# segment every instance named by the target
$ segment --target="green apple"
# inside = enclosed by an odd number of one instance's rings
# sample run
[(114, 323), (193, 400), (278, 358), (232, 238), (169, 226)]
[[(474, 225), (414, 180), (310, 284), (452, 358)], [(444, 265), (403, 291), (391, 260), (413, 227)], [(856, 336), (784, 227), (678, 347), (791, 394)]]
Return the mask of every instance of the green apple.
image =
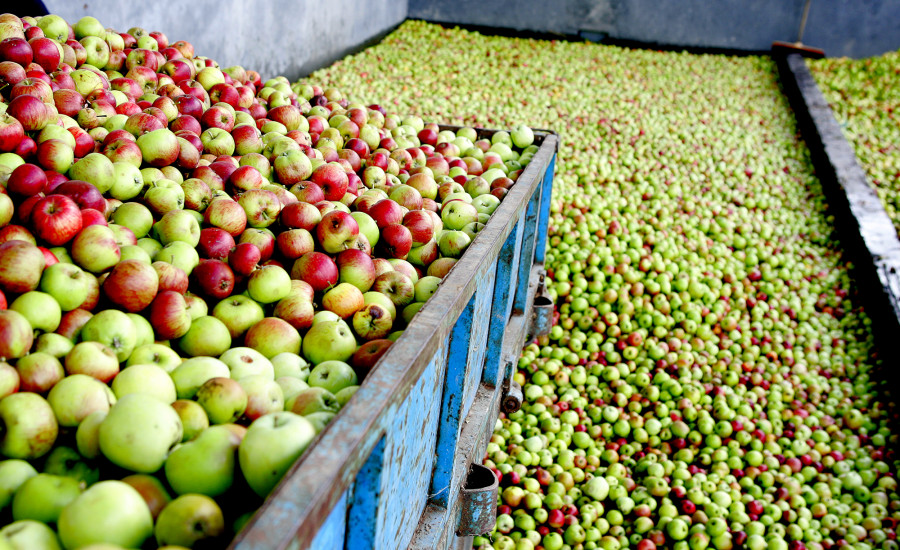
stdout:
[[(153, 225), (153, 214), (147, 207), (138, 202), (132, 201), (128, 201), (119, 206), (113, 213), (111, 217), (111, 222), (130, 228), (134, 234), (136, 238), (141, 239), (146, 237)], [(121, 163), (114, 163), (117, 168)], [(138, 177), (140, 177), (140, 171), (138, 170)], [(141, 184), (143, 187), (143, 181), (141, 178)]]
[(364, 301), (366, 305), (374, 303), (383, 306), (390, 314), (392, 319), (396, 318), (396, 307), (391, 299), (384, 293), (376, 291), (370, 291), (363, 294)]
[(292, 399), (310, 386), (304, 381), (298, 378), (291, 376), (283, 376), (285, 377), (276, 378), (275, 381), (281, 389), (284, 400), (284, 410), (290, 410), (289, 403), (292, 403)]
[(116, 181), (116, 177), (115, 168), (112, 161), (101, 153), (89, 153), (79, 160), (75, 162), (67, 172), (68, 177), (73, 180), (87, 181), (93, 185), (102, 193), (106, 193), (112, 188)]
[(0, 453), (7, 458), (26, 459), (38, 458), (51, 450), (58, 436), (59, 426), (50, 404), (38, 394), (27, 392), (19, 392), (0, 399)]
[(165, 464), (165, 474), (168, 482), (176, 494), (197, 493), (213, 497), (221, 495), (230, 488), (234, 480), (236, 453), (241, 439), (227, 426), (218, 425), (209, 427), (194, 439), (181, 445), (170, 454)]
[(220, 320), (213, 316), (204, 315), (194, 320), (187, 332), (179, 339), (179, 346), (182, 352), (191, 357), (204, 356), (219, 356), (230, 348), (232, 340), (228, 327)]
[(171, 405), (181, 420), (183, 427), (183, 431), (182, 442), (189, 441), (195, 438), (211, 425), (210, 424), (207, 414), (203, 408), (198, 402), (188, 399), (178, 399)]
[(355, 211), (350, 214), (356, 221), (359, 227), (359, 233), (365, 235), (372, 247), (376, 246), (380, 237), (380, 231), (376, 223), (371, 216), (363, 212)]
[(235, 347), (228, 350), (218, 358), (228, 366), (231, 371), (231, 378), (235, 380), (239, 380), (245, 376), (261, 374), (269, 377), (274, 380), (274, 369), (272, 363), (263, 354), (256, 350), (248, 347)]
[[(135, 349), (147, 345), (153, 344), (155, 340), (155, 335), (152, 326), (145, 316), (134, 313), (127, 313), (127, 315), (132, 322), (136, 332)], [(148, 261), (147, 265), (150, 265)]]
[(311, 423), (300, 415), (285, 410), (260, 417), (251, 424), (239, 446), (239, 462), (243, 475), (254, 492), (263, 497), (269, 494), (287, 471), (312, 441), (315, 436), (315, 430)]
[(238, 381), (225, 377), (214, 377), (203, 383), (197, 391), (196, 396), (197, 403), (201, 405), (207, 414), (210, 424), (223, 424), (235, 422), (243, 415), (248, 406), (249, 398), (247, 393)]
[(170, 405), (150, 396), (141, 394), (127, 394), (112, 407), (100, 426), (99, 431), (100, 450), (106, 458), (118, 466), (140, 473), (154, 473), (162, 467), (170, 448), (182, 440), (183, 428), (179, 415)]
[(230, 370), (224, 362), (214, 357), (194, 357), (184, 361), (170, 373), (175, 385), (178, 399), (193, 399), (200, 387), (208, 380), (218, 377), (230, 378)]
[(247, 406), (243, 415), (251, 421), (270, 413), (284, 410), (284, 396), (280, 386), (272, 379), (265, 375), (252, 375), (244, 377), (238, 382), (248, 397)]
[(189, 276), (193, 270), (199, 263), (199, 255), (196, 249), (188, 243), (183, 241), (173, 241), (160, 249), (153, 258), (156, 261), (162, 261), (176, 266), (183, 270)]
[(304, 381), (308, 378), (310, 370), (310, 365), (303, 357), (295, 353), (283, 352), (275, 356), (270, 360), (273, 367), (273, 374), (276, 379), (282, 377), (288, 376), (297, 378)]
[(191, 214), (189, 210), (173, 210), (165, 213), (159, 221), (154, 224), (153, 231), (158, 240), (164, 245), (177, 241), (181, 241), (190, 244), (193, 248), (198, 245), (200, 237), (200, 226), (196, 218)]
[(56, 523), (60, 513), (64, 507), (81, 493), (81, 487), (79, 481), (73, 478), (43, 473), (30, 478), (21, 485), (13, 498), (12, 505), (12, 513), (14, 521), (29, 519), (48, 523)]
[(72, 340), (60, 334), (54, 333), (45, 333), (38, 337), (35, 344), (35, 352), (42, 353), (46, 353), (59, 359), (65, 356), (71, 350), (74, 345)]
[(260, 267), (252, 272), (247, 283), (247, 289), (249, 294), (252, 299), (262, 304), (267, 304), (276, 302), (287, 296), (291, 290), (291, 281), (290, 276), (286, 270), (279, 266), (273, 265), (269, 265)]
[(358, 384), (358, 380), (357, 375), (351, 366), (344, 361), (334, 360), (329, 360), (317, 364), (312, 370), (306, 382), (312, 387), (318, 387), (323, 388), (334, 394), (349, 386), (353, 386)]
[[(121, 201), (129, 201), (137, 197), (142, 193), (144, 186), (144, 182), (139, 167), (127, 162), (121, 161), (113, 162), (114, 179), (113, 183), (108, 193), (112, 197)], [(135, 232), (135, 236), (139, 238), (145, 236), (146, 232), (139, 235)], [(127, 220), (128, 215), (122, 217)], [(116, 223), (120, 222), (112, 220)]]
[(53, 530), (44, 523), (33, 520), (23, 520), (10, 523), (0, 530), (0, 548), (4, 548), (4, 543), (10, 550), (62, 550), (62, 546)]
[(67, 39), (69, 35), (69, 28), (68, 24), (60, 15), (50, 14), (39, 18), (36, 25), (42, 30), (45, 37), (64, 43)]
[(71, 263), (56, 263), (46, 268), (42, 273), (40, 285), (41, 290), (49, 294), (55, 298), (60, 308), (64, 311), (75, 309), (82, 304), (88, 295), (88, 283), (86, 275), (80, 267)]
[(340, 407), (343, 407), (358, 390), (360, 386), (358, 385), (351, 385), (353, 386), (348, 386), (342, 389), (335, 394), (335, 397)]
[(108, 410), (97, 410), (85, 417), (78, 426), (76, 432), (76, 445), (80, 454), (87, 459), (93, 459), (100, 456), (99, 441), (99, 427), (108, 414)]
[(103, 344), (115, 352), (119, 362), (123, 362), (127, 360), (135, 347), (137, 336), (133, 322), (124, 312), (111, 309), (107, 309), (98, 312), (88, 320), (82, 328), (80, 333), (82, 341), (95, 341)]
[(7, 459), (0, 462), (0, 512), (7, 507), (12, 501), (14, 495), (21, 485), (30, 478), (36, 476), (38, 473), (32, 465), (25, 460), (17, 459)]
[(177, 398), (175, 383), (168, 373), (161, 367), (151, 364), (137, 364), (125, 368), (113, 379), (111, 388), (119, 400), (125, 395), (133, 393), (140, 393), (152, 396), (167, 404), (173, 403)]
[(234, 295), (220, 301), (213, 309), (212, 314), (226, 325), (232, 338), (236, 339), (243, 335), (247, 330), (265, 317), (265, 313), (261, 305), (248, 296), (242, 295)]
[(115, 544), (128, 548), (137, 548), (142, 546), (144, 541), (153, 534), (153, 520), (147, 504), (136, 489), (124, 482), (115, 480), (109, 480), (96, 483), (87, 489), (65, 507), (59, 517), (58, 530), (61, 541), (66, 548), (71, 549), (101, 543)]
[(101, 22), (92, 16), (84, 16), (77, 21), (72, 27), (75, 33), (76, 40), (89, 36), (104, 37), (107, 31)]
[(425, 276), (415, 283), (415, 301), (420, 302), (426, 302), (437, 289), (440, 284), (441, 280), (439, 277), (433, 276)]
[(159, 546), (176, 546), (206, 548), (224, 547), (227, 541), (223, 540), (225, 533), (225, 524), (223, 514), (216, 501), (209, 497), (201, 494), (187, 494), (178, 497), (171, 501), (159, 514), (154, 530), (155, 537)]
[(158, 366), (167, 372), (171, 372), (182, 362), (182, 358), (175, 351), (166, 345), (155, 343), (137, 346), (126, 363), (126, 367), (141, 364), (152, 364)]
[(325, 321), (313, 325), (302, 340), (302, 348), (304, 356), (312, 363), (316, 365), (329, 360), (347, 361), (356, 350), (357, 346), (355, 337), (347, 324), (342, 321)]
[(98, 481), (100, 472), (98, 467), (92, 462), (89, 463), (75, 448), (67, 446), (58, 446), (46, 457), (43, 473), (57, 475), (71, 478), (83, 484), (83, 487), (89, 486)]
[(314, 428), (316, 433), (317, 434), (323, 430), (334, 417), (336, 413), (323, 411), (318, 411), (307, 415), (303, 417), (310, 421)]
[(62, 314), (61, 306), (52, 295), (44, 292), (34, 291), (28, 291), (16, 298), (9, 306), (10, 310), (18, 312), (26, 318), (33, 329), (45, 332), (54, 332), (59, 326)]

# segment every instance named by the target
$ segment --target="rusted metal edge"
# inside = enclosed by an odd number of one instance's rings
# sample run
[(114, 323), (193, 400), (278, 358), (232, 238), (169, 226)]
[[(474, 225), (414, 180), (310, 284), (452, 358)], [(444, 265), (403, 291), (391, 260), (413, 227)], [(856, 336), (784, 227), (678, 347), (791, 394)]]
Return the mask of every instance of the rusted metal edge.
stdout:
[(405, 399), (425, 368), (476, 290), (475, 281), (491, 267), (506, 239), (525, 212), (531, 195), (537, 191), (547, 167), (558, 149), (558, 136), (548, 133), (535, 136), (541, 140), (540, 148), (490, 219), (401, 338), (389, 349), (363, 383), (355, 396), (295, 463), (244, 530), (235, 538), (230, 547), (236, 550), (301, 550), (309, 548), (319, 528), (348, 488), (386, 427), (385, 422)]
[(783, 87), (793, 109), (803, 136), (811, 152), (811, 157), (829, 203), (829, 210), (834, 214), (845, 248), (855, 262), (854, 274), (868, 313), (873, 319), (873, 330), (877, 339), (885, 345), (879, 346), (880, 351), (896, 357), (891, 344), (900, 332), (900, 240), (893, 224), (844, 135), (827, 101), (817, 85), (803, 57), (797, 53), (775, 57)]
[[(500, 389), (482, 383), (478, 389), (473, 403), (461, 429), (454, 465), (454, 480), (465, 478), (469, 463), (480, 461), (484, 455), (489, 438), (499, 414), (502, 395)], [(455, 536), (455, 523), (459, 515), (458, 504), (455, 500), (449, 510), (431, 503), (426, 506), (409, 549), (425, 550), (436, 548), (445, 548), (448, 537)], [(528, 313), (512, 315), (504, 334), (502, 351), (500, 357), (500, 365), (510, 361), (515, 365), (526, 340), (530, 319)], [(543, 272), (543, 264), (534, 264), (531, 269), (526, 311), (530, 311), (538, 286), (539, 274)], [(507, 378), (512, 373), (507, 373), (500, 378)]]

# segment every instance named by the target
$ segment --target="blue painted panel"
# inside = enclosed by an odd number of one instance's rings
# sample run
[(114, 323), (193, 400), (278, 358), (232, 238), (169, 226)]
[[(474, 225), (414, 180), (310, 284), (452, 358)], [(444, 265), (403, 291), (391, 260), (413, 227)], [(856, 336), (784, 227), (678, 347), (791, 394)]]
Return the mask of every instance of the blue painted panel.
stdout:
[(515, 298), (514, 292), (518, 282), (519, 273), (517, 267), (520, 261), (524, 222), (524, 216), (517, 221), (513, 233), (515, 237), (512, 259), (511, 257), (511, 274), (509, 284), (512, 299), (508, 301), (505, 316), (504, 325), (513, 313)]
[(466, 363), (467, 369), (464, 382), (462, 418), (466, 417), (482, 379), (491, 315), (496, 267), (496, 260), (487, 272), (478, 282), (475, 297), (475, 301), (471, 333)]
[(552, 191), (552, 185), (556, 159), (555, 153), (547, 168), (541, 184), (542, 189), (541, 194), (541, 204), (538, 227), (538, 232), (536, 241), (535, 260), (538, 263), (544, 263), (547, 240), (547, 235), (549, 220), (550, 202)]
[(475, 303), (474, 295), (454, 325), (450, 338), (445, 382), (443, 386), (440, 413), (440, 425), (437, 437), (436, 452), (437, 456), (430, 489), (431, 501), (446, 508), (449, 502), (454, 460), (459, 432), (462, 403), (462, 389), (465, 382), (467, 360)]
[(507, 321), (512, 308), (514, 280), (518, 274), (516, 267), (518, 252), (517, 245), (520, 241), (520, 226), (517, 224), (506, 240), (498, 257), (495, 281), (494, 296), (483, 376), (483, 381), (490, 385), (499, 386), (503, 375), (499, 368), (500, 354)]
[(373, 450), (355, 479), (352, 495), (352, 500), (347, 515), (347, 535), (344, 545), (344, 550), (367, 550), (374, 547), (377, 511), (381, 495), (380, 490), (381, 478), (384, 462), (385, 439), (383, 436)]
[(343, 547), (345, 535), (347, 529), (346, 518), (347, 520), (348, 497), (350, 490), (348, 489), (341, 498), (332, 510), (327, 519), (317, 532), (311, 548), (322, 549), (338, 549)]
[(524, 225), (520, 259), (518, 265), (513, 267), (518, 270), (518, 278), (514, 306), (517, 311), (524, 311), (526, 307), (530, 280), (531, 269), (533, 265), (536, 227), (539, 193), (534, 193), (529, 201), (525, 217), (522, 221)]
[(381, 496), (377, 512), (375, 543), (373, 548), (388, 550), (407, 547), (426, 505), (435, 458), (435, 450), (440, 412), (440, 397), (443, 384), (447, 345), (443, 343), (392, 418), (386, 420), (384, 459), (380, 485)]

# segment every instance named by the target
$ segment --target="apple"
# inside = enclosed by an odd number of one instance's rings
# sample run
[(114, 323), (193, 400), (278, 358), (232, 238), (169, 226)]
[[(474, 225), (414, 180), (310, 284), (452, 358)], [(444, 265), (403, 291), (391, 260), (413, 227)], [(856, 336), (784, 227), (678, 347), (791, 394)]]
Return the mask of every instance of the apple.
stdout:
[(333, 312), (343, 319), (347, 319), (352, 316), (365, 305), (362, 291), (354, 285), (346, 283), (340, 283), (327, 291), (322, 298), (322, 306), (325, 310)]
[(273, 312), (274, 316), (286, 321), (297, 330), (304, 330), (310, 327), (315, 313), (315, 306), (310, 298), (297, 294), (291, 294), (279, 301)]
[(201, 260), (199, 264), (192, 273), (192, 277), (196, 282), (201, 293), (215, 299), (221, 299), (230, 295), (234, 287), (235, 281), (235, 276), (228, 264), (220, 260)]
[(209, 205), (204, 212), (204, 222), (212, 226), (220, 228), (227, 232), (234, 237), (241, 235), (246, 227), (247, 223), (247, 215), (242, 206), (236, 201), (224, 198), (213, 200)]
[(82, 229), (73, 239), (71, 251), (73, 260), (82, 268), (93, 273), (102, 273), (115, 265), (120, 259), (121, 255), (119, 247), (116, 242), (115, 233), (108, 227), (100, 225), (91, 225)]
[(102, 343), (94, 341), (84, 341), (75, 344), (65, 357), (65, 367), (68, 375), (81, 374), (90, 376), (106, 383), (110, 382), (119, 372), (119, 361), (114, 351)]
[(167, 372), (171, 372), (182, 362), (182, 358), (171, 348), (165, 345), (157, 343), (149, 343), (135, 348), (131, 355), (126, 363), (126, 367), (142, 364), (154, 365), (158, 366)]
[(159, 292), (150, 305), (149, 320), (158, 339), (165, 340), (179, 338), (188, 332), (191, 326), (191, 320), (183, 294), (172, 290), (164, 290)]
[(268, 359), (284, 352), (300, 353), (301, 338), (297, 330), (285, 320), (275, 317), (267, 317), (257, 322), (246, 331), (244, 345), (258, 351)]
[(27, 519), (9, 523), (0, 530), (0, 548), (7, 550), (29, 550), (35, 548), (53, 550), (62, 550), (58, 537), (52, 529), (42, 522)]
[(46, 333), (41, 335), (36, 339), (34, 347), (34, 352), (41, 353), (46, 353), (58, 358), (64, 357), (70, 351), (74, 344), (69, 338), (57, 333)]
[(237, 380), (225, 377), (214, 377), (203, 383), (197, 391), (196, 400), (205, 410), (211, 424), (224, 424), (234, 422), (242, 416), (248, 405), (248, 395)]
[(18, 240), (11, 240), (0, 244), (0, 290), (10, 293), (23, 293), (37, 288), (46, 262), (43, 254), (39, 248), (30, 243)]
[[(59, 515), (58, 528), (60, 539), (66, 548), (79, 548), (102, 543), (118, 545), (122, 547), (135, 548), (139, 547), (153, 534), (153, 520), (149, 507), (137, 490), (126, 482), (115, 480), (105, 480), (92, 485), (68, 504)], [(141, 443), (154, 432), (149, 431), (140, 437)], [(108, 418), (101, 425), (101, 434)], [(158, 402), (153, 404), (171, 408)]]
[(0, 510), (4, 509), (10, 504), (16, 492), (21, 485), (29, 479), (39, 474), (30, 463), (24, 460), (18, 459), (7, 459), (0, 461)]
[(310, 370), (310, 365), (303, 357), (296, 353), (284, 352), (277, 355), (270, 360), (273, 366), (275, 379), (277, 380), (283, 377), (293, 377), (303, 381), (307, 380)]
[(218, 156), (223, 155), (232, 155), (235, 151), (235, 142), (229, 131), (222, 128), (214, 127), (210, 127), (203, 131), (200, 136), (203, 147), (203, 152)]
[(339, 412), (340, 406), (334, 394), (326, 389), (321, 387), (309, 387), (306, 389), (302, 390), (294, 396), (291, 401), (290, 406), (287, 410), (307, 417), (312, 414), (324, 412), (333, 413)]
[(250, 487), (260, 496), (267, 496), (315, 437), (315, 430), (308, 420), (292, 412), (282, 411), (260, 417), (251, 424), (239, 446), (238, 456), (241, 470)]
[(193, 440), (201, 433), (209, 427), (209, 421), (206, 413), (202, 407), (195, 401), (188, 399), (178, 399), (171, 405), (181, 419), (184, 431), (182, 438), (182, 442)]
[(21, 122), (9, 113), (5, 112), (0, 114), (0, 151), (5, 152), (15, 151), (25, 137), (25, 130)]
[(299, 201), (311, 204), (316, 204), (325, 200), (324, 193), (318, 185), (312, 182), (302, 181), (291, 186), (290, 191)]
[[(151, 265), (157, 273), (159, 280), (159, 292), (170, 290), (183, 294), (187, 291), (189, 283), (188, 275), (180, 268), (172, 264), (161, 261), (154, 261)], [(157, 241), (151, 241), (155, 244), (155, 251), (151, 250), (148, 254), (155, 257), (162, 248)], [(140, 239), (138, 245), (141, 246), (149, 239)]]
[(233, 483), (236, 459), (236, 451), (240, 441), (227, 426), (214, 426), (201, 433), (198, 437), (175, 450), (166, 464), (166, 476), (176, 493), (181, 495), (164, 507), (158, 516), (155, 530), (157, 542), (161, 545), (182, 545), (212, 548), (203, 544), (215, 544), (215, 538), (224, 533), (224, 521), (221, 510), (211, 497), (223, 494)]
[(312, 204), (305, 202), (300, 201), (284, 206), (280, 214), (279, 220), (282, 226), (289, 229), (303, 229), (307, 231), (313, 231), (317, 224), (322, 220), (322, 216), (318, 209)]
[(237, 200), (246, 213), (247, 223), (250, 227), (257, 228), (264, 228), (269, 226), (275, 222), (281, 210), (282, 205), (279, 199), (273, 192), (263, 189), (252, 189), (237, 196)]
[(6, 184), (7, 191), (11, 193), (26, 196), (34, 195), (44, 190), (47, 183), (47, 177), (43, 170), (38, 166), (33, 164), (26, 163), (18, 166), (12, 170), (8, 177)]
[(48, 402), (38, 394), (29, 392), (18, 392), (3, 398), (0, 402), (0, 423), (3, 427), (0, 437), (0, 451), (6, 458), (25, 459), (37, 458), (49, 452), (56, 440), (58, 433), (58, 424), (52, 408)]
[(122, 478), (121, 481), (133, 487), (140, 495), (147, 505), (151, 513), (151, 517), (155, 520), (161, 511), (171, 500), (171, 498), (160, 480), (153, 476), (145, 474), (133, 474)]
[(356, 372), (359, 380), (363, 380), (372, 369), (380, 358), (392, 345), (394, 341), (387, 339), (374, 339), (362, 344), (351, 357), (349, 362)]
[(182, 241), (173, 241), (166, 245), (158, 252), (154, 258), (155, 260), (170, 263), (179, 268), (188, 276), (199, 263), (199, 255), (194, 247), (189, 243)]
[(391, 331), (393, 324), (393, 320), (390, 311), (383, 305), (374, 303), (370, 303), (354, 313), (352, 320), (352, 325), (355, 332), (362, 340), (371, 340), (385, 338)]
[(237, 339), (244, 335), (247, 330), (263, 319), (265, 315), (262, 306), (248, 296), (240, 295), (234, 295), (220, 301), (213, 309), (213, 315), (224, 323), (233, 339)]
[(302, 350), (305, 357), (312, 363), (316, 365), (324, 361), (331, 360), (345, 361), (351, 357), (357, 347), (355, 337), (347, 324), (342, 321), (326, 321), (313, 324), (302, 341)]
[(159, 366), (151, 364), (135, 364), (124, 369), (113, 379), (111, 387), (118, 400), (127, 395), (133, 393), (140, 393), (152, 396), (165, 403), (172, 404), (177, 398), (176, 389), (173, 381), (166, 370)]
[(179, 346), (182, 352), (191, 357), (206, 356), (218, 356), (231, 347), (231, 337), (228, 327), (220, 320), (214, 316), (204, 315), (194, 320), (188, 330), (179, 340)]
[(315, 291), (321, 292), (338, 283), (339, 273), (337, 265), (333, 259), (327, 255), (319, 252), (309, 252), (296, 260), (293, 265), (291, 272), (291, 278), (303, 280), (312, 286)]
[(159, 167), (173, 164), (179, 158), (179, 144), (177, 136), (170, 130), (166, 128), (161, 128), (150, 131), (139, 136), (136, 142), (141, 151), (143, 161), (151, 166)]
[(375, 222), (379, 229), (382, 229), (388, 225), (402, 223), (404, 212), (400, 205), (388, 198), (380, 200), (370, 207), (367, 213)]
[(140, 473), (154, 473), (162, 467), (171, 446), (181, 441), (183, 428), (179, 416), (171, 406), (151, 396), (133, 392), (124, 396), (115, 403), (101, 424), (99, 430), (100, 450), (106, 458), (118, 466)]
[(445, 230), (442, 234), (438, 242), (441, 254), (447, 258), (459, 258), (471, 242), (471, 237), (463, 231), (451, 230)]
[(397, 308), (402, 308), (409, 304), (414, 300), (415, 292), (414, 284), (408, 276), (396, 271), (390, 271), (380, 274), (373, 283), (372, 290), (385, 294)]
[(40, 473), (25, 481), (16, 492), (12, 502), (12, 516), (14, 521), (27, 520), (34, 520), (49, 524), (56, 523), (62, 509), (82, 492), (79, 481), (73, 478), (45, 473)]
[(38, 291), (29, 291), (18, 296), (9, 306), (9, 310), (18, 312), (26, 319), (33, 330), (44, 332), (52, 332), (56, 330), (61, 320), (62, 313), (58, 303), (50, 294)]
[(381, 228), (381, 234), (380, 247), (389, 258), (394, 258), (403, 259), (408, 255), (413, 243), (413, 239), (410, 230), (403, 225), (395, 223), (389, 224)]
[[(302, 151), (295, 149), (289, 149), (277, 155), (272, 163), (277, 180), (284, 185), (294, 185), (310, 178), (313, 172), (311, 163), (309, 159)], [(322, 198), (324, 199), (325, 194), (323, 189)], [(317, 183), (316, 186), (321, 189)]]
[(102, 289), (107, 298), (113, 303), (130, 312), (138, 312), (143, 310), (152, 303), (157, 294), (159, 285), (159, 278), (155, 269), (149, 265), (138, 260), (121, 260), (112, 270), (102, 284)]
[(320, 363), (313, 368), (306, 382), (312, 387), (317, 387), (325, 389), (334, 394), (336, 394), (346, 387), (358, 385), (358, 380), (357, 375), (350, 365), (342, 361), (331, 360)]

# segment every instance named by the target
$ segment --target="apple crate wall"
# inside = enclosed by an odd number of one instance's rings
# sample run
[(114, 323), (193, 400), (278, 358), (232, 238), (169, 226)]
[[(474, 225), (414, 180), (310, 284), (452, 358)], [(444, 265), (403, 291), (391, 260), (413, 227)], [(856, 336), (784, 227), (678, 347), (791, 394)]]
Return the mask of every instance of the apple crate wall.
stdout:
[(119, 0), (43, 0), (47, 10), (73, 22), (86, 15), (96, 16), (104, 24), (123, 32), (136, 25), (151, 31), (161, 31), (172, 41), (185, 39), (194, 45), (196, 54), (217, 60), (223, 67), (238, 65), (260, 72), (264, 79), (282, 75), (294, 80), (334, 61), (374, 39), (378, 38), (406, 19), (408, 0), (332, 0), (325, 2), (306, 0), (196, 0), (190, 1), (160, 0), (153, 2), (126, 2)]
[[(286, 475), (231, 547), (236, 550), (313, 549), (446, 549), (471, 546), (471, 539), (455, 535), (463, 512), (459, 497), (471, 465), (481, 462), (522, 347), (532, 327), (532, 309), (542, 275), (552, 185), (558, 139), (553, 133), (535, 132), (540, 149), (477, 237), (395, 344), (387, 351), (353, 397)], [(489, 130), (478, 137), (490, 137)]]

